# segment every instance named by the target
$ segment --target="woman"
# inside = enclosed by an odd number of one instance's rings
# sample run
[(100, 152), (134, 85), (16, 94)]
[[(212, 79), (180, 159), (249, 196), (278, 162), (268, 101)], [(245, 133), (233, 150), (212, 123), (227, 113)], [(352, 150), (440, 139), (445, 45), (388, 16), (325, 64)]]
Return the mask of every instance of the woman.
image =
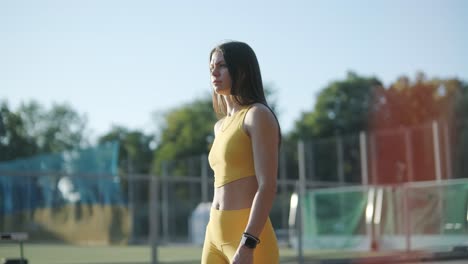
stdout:
[(209, 264), (230, 263), (241, 264), (260, 263), (279, 263), (279, 254), (276, 237), (269, 218), (269, 214), (276, 194), (276, 185), (280, 136), (280, 128), (276, 117), (268, 106), (265, 98), (259, 66), (254, 52), (247, 44), (240, 42), (228, 42), (215, 47), (210, 54), (210, 68), (213, 91), (213, 106), (218, 117), (222, 117), (214, 126), (215, 138), (209, 156), (210, 165), (215, 173), (214, 194), (202, 255), (202, 263)]

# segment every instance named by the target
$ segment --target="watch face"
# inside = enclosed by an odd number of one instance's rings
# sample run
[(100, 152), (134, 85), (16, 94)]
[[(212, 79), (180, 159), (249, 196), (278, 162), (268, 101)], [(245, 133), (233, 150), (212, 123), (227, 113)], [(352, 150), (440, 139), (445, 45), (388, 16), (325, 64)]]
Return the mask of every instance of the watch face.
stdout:
[(252, 249), (256, 247), (257, 243), (258, 242), (254, 239), (249, 237), (243, 236), (241, 242), (241, 244), (249, 248), (253, 248)]

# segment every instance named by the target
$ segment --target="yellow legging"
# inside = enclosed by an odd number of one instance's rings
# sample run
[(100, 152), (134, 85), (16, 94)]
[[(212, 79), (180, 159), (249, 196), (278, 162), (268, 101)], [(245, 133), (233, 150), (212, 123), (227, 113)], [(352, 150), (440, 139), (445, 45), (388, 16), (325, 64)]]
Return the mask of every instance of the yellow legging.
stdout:
[[(238, 247), (249, 218), (250, 212), (250, 208), (238, 210), (217, 210), (212, 208), (210, 214), (210, 219), (207, 225), (201, 264), (217, 264), (230, 263)], [(254, 264), (272, 264), (279, 263), (279, 252), (276, 237), (270, 219), (268, 219), (259, 237), (260, 242), (254, 250)]]

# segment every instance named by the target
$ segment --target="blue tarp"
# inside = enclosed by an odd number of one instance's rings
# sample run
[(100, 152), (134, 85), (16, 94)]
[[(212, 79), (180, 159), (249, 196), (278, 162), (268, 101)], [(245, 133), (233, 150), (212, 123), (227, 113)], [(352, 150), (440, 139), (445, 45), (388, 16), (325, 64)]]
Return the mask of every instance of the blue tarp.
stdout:
[(118, 142), (110, 142), (105, 144), (83, 149), (79, 149), (62, 153), (35, 156), (30, 158), (0, 163), (0, 214), (4, 215), (20, 211), (56, 207), (69, 203), (100, 204), (122, 204), (124, 201), (118, 176), (118, 152), (119, 146)]

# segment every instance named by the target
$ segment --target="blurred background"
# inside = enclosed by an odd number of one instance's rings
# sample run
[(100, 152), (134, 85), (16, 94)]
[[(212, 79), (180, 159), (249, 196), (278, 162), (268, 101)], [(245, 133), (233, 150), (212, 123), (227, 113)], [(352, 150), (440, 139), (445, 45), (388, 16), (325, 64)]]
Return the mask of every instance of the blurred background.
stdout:
[[(212, 109), (208, 66), (210, 49), (226, 40), (247, 42), (257, 54), (269, 103), (279, 117), (283, 138), (280, 161), (278, 194), (270, 216), (281, 246), (282, 263), (311, 263), (323, 258), (349, 258), (411, 253), (431, 254), (463, 248), (468, 242), (468, 67), (467, 2), (462, 0), (396, 1), (163, 1), (20, 1), (0, 1), (0, 232), (25, 232), (29, 236), (25, 250), (31, 263), (198, 263), (213, 190), (213, 174), (207, 162), (216, 118)], [(0, 243), (0, 258), (17, 254), (15, 245)]]

